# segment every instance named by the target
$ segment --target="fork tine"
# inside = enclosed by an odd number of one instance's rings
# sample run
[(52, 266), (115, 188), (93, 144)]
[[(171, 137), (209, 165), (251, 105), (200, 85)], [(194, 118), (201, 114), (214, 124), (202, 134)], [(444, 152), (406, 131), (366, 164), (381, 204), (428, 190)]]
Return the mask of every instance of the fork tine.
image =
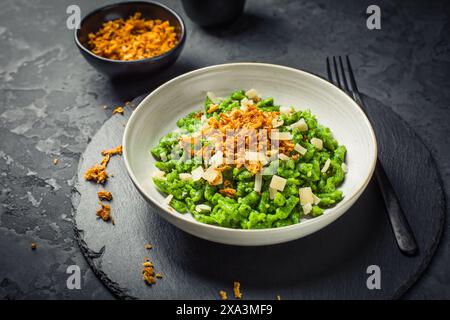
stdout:
[(346, 77), (342, 60), (342, 58), (340, 55), (338, 58), (341, 72), (342, 78), (346, 91), (350, 91), (349, 88)]
[(351, 85), (354, 92), (359, 92), (358, 88), (357, 87), (355, 78), (350, 62), (349, 56), (347, 55), (346, 54), (347, 69), (348, 67), (349, 76)]
[(340, 79), (336, 61), (335, 56), (333, 56), (333, 62), (335, 74), (338, 87), (342, 89)]
[(327, 74), (329, 82), (333, 82), (333, 81), (330, 65), (329, 57), (327, 57), (326, 60)]

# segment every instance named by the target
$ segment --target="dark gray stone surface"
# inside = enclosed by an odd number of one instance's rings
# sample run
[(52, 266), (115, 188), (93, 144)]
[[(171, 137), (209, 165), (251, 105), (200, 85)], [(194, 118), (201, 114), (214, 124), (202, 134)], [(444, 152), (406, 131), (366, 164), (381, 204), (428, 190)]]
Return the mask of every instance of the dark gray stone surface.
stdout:
[[(382, 30), (370, 31), (365, 27), (365, 10), (371, 1), (289, 1), (249, 0), (246, 7), (246, 15), (228, 29), (206, 31), (195, 26), (186, 18), (188, 37), (186, 46), (177, 64), (157, 77), (137, 83), (114, 84), (91, 68), (77, 51), (72, 39), (72, 32), (65, 27), (67, 5), (79, 4), (83, 13), (112, 1), (56, 1), (46, 0), (24, 1), (5, 0), (0, 13), (0, 283), (0, 298), (112, 298), (110, 294), (95, 277), (82, 256), (73, 238), (70, 195), (79, 158), (90, 138), (108, 117), (115, 106), (153, 88), (164, 81), (186, 71), (213, 64), (238, 61), (252, 61), (276, 63), (304, 69), (325, 75), (324, 61), (327, 55), (351, 53), (360, 88), (396, 111), (415, 129), (432, 151), (444, 180), (446, 195), (450, 197), (450, 105), (450, 4), (446, 1), (378, 1), (382, 11)], [(450, 250), (449, 225), (447, 221), (440, 247), (427, 272), (408, 294), (406, 298), (450, 298)], [(67, 290), (65, 269), (72, 264), (80, 265), (83, 277), (81, 290)], [(185, 16), (180, 2), (163, 1)], [(38, 250), (30, 251), (30, 242), (38, 242)], [(59, 158), (60, 164), (53, 166), (52, 158)]]

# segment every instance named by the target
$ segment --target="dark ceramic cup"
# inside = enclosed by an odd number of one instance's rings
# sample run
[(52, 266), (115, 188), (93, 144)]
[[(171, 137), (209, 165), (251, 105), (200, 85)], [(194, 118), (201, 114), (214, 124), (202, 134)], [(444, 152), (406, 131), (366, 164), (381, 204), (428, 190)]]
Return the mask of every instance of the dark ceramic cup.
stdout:
[(186, 13), (191, 20), (202, 27), (210, 27), (228, 24), (237, 19), (243, 12), (245, 4), (245, 0), (181, 0)]
[[(153, 74), (169, 66), (175, 62), (179, 56), (183, 48), (186, 37), (186, 32), (184, 23), (181, 17), (175, 12), (169, 8), (159, 3), (153, 2), (135, 1), (137, 2), (126, 2), (109, 5), (95, 10), (84, 17), (81, 21), (79, 30), (75, 30), (75, 42), (81, 53), (88, 62), (96, 69), (114, 79), (126, 78)], [(155, 57), (130, 61), (114, 60), (101, 57), (91, 52), (88, 42), (88, 34), (97, 32), (102, 26), (104, 22), (121, 18), (125, 19), (133, 15), (136, 12), (141, 12), (143, 18), (150, 19), (155, 19), (168, 20), (173, 27), (174, 25), (177, 35), (178, 43), (175, 47), (161, 55)]]

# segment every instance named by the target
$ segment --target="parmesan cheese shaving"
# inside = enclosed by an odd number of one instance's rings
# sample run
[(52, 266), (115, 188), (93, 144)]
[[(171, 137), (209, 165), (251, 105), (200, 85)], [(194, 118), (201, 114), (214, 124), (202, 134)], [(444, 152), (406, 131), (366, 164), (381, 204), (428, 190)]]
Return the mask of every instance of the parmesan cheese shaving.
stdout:
[(312, 191), (310, 187), (299, 188), (299, 190), (300, 204), (303, 205), (310, 204), (314, 203), (314, 199)]
[(191, 172), (192, 179), (193, 181), (197, 181), (201, 179), (204, 173), (203, 167), (199, 166)]
[(248, 98), (253, 99), (257, 98), (258, 100), (259, 96), (258, 92), (254, 89), (252, 88), (245, 92), (245, 94)]
[(218, 101), (218, 99), (215, 93), (213, 92), (207, 92), (206, 94), (209, 99), (214, 103), (217, 103)]
[(307, 149), (300, 145), (301, 144), (297, 144), (294, 146), (294, 150), (296, 151), (303, 156), (307, 153)]
[(270, 139), (275, 140), (291, 140), (292, 138), (292, 137), (291, 133), (287, 132), (284, 132), (272, 131), (270, 137)]
[(168, 205), (170, 205), (171, 200), (173, 199), (173, 196), (174, 195), (170, 194), (165, 198), (165, 203)]
[(292, 107), (283, 107), (283, 106), (279, 108), (280, 112), (281, 113), (288, 114), (293, 112), (294, 111)]
[(222, 176), (221, 172), (217, 171), (214, 167), (210, 167), (204, 172), (203, 177), (206, 180), (212, 185), (217, 185), (222, 183)]
[(196, 205), (195, 210), (195, 211), (199, 212), (206, 211), (211, 211), (212, 208), (210, 206), (203, 204), (198, 204), (200, 205)]
[(321, 150), (323, 149), (323, 141), (320, 139), (316, 138), (312, 138), (310, 143), (314, 145), (316, 149)]
[(290, 128), (295, 129), (293, 128), (298, 128), (299, 131), (304, 132), (308, 130), (308, 126), (304, 119), (302, 117), (300, 120), (290, 125)]
[(188, 180), (192, 179), (192, 174), (188, 173), (180, 173), (179, 176), (180, 180)]
[(276, 118), (272, 120), (272, 127), (275, 128), (282, 126), (284, 123), (284, 121), (282, 120), (278, 120), (280, 119)]
[(152, 176), (160, 179), (164, 179), (165, 177), (165, 172), (164, 172), (160, 170), (155, 170), (157, 171), (153, 172)]
[(329, 159), (327, 159), (324, 165), (321, 170), (322, 173), (326, 173), (328, 170), (330, 166), (331, 162), (331, 160)]
[(270, 200), (273, 200), (274, 199), (277, 192), (277, 190), (269, 187), (269, 196)]
[(219, 150), (210, 158), (209, 163), (212, 165), (217, 167), (218, 166), (224, 163), (223, 152)]
[(291, 159), (290, 157), (284, 154), (280, 153), (278, 156), (279, 159), (282, 160), (286, 161), (287, 160)]
[(255, 178), (254, 191), (259, 192), (261, 192), (262, 184), (262, 175), (261, 173), (257, 173), (255, 176)]
[(283, 191), (285, 187), (286, 183), (287, 180), (283, 178), (276, 175), (273, 175), (270, 183), (269, 187), (276, 190)]
[(312, 208), (312, 205), (308, 203), (309, 204), (302, 205), (302, 208), (305, 215), (307, 215), (311, 212)]
[(342, 162), (341, 167), (345, 174), (348, 170), (348, 168), (346, 164), (344, 162), (343, 164)]
[(314, 205), (315, 205), (319, 204), (321, 200), (319, 199), (321, 198), (317, 197), (314, 193), (313, 195), (314, 203), (313, 201)]
[(241, 106), (245, 108), (246, 108), (253, 105), (254, 104), (253, 100), (245, 98), (241, 100)]

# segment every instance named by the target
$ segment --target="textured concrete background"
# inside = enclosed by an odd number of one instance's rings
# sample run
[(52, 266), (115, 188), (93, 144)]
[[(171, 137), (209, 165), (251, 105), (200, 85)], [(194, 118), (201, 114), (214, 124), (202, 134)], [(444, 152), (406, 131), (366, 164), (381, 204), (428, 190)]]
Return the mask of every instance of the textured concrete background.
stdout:
[[(370, 31), (365, 27), (365, 10), (373, 1), (304, 0), (300, 1), (248, 0), (245, 15), (229, 28), (211, 31), (201, 29), (191, 23), (185, 15), (179, 1), (162, 1), (180, 13), (185, 19), (188, 31), (186, 46), (177, 64), (157, 77), (138, 83), (114, 84), (89, 66), (82, 58), (73, 42), (72, 32), (65, 27), (66, 9), (69, 4), (79, 4), (83, 13), (113, 1), (95, 1), (7, 0), (2, 2), (0, 19), (0, 298), (113, 298), (95, 277), (85, 262), (73, 238), (70, 197), (79, 157), (94, 133), (110, 115), (113, 108), (177, 75), (193, 69), (214, 64), (242, 61), (268, 62), (305, 69), (325, 76), (324, 60), (327, 55), (351, 54), (361, 90), (390, 106), (414, 128), (430, 148), (436, 159), (445, 184), (446, 194), (450, 199), (450, 102), (450, 3), (446, 1), (376, 1), (382, 11), (382, 30)], [(450, 242), (447, 222), (441, 245), (428, 271), (405, 297), (410, 298), (450, 298)], [(80, 265), (83, 277), (81, 290), (67, 290), (65, 269), (72, 264)], [(30, 242), (38, 242), (38, 250), (31, 251)], [(56, 166), (51, 162), (55, 157), (61, 161)]]

